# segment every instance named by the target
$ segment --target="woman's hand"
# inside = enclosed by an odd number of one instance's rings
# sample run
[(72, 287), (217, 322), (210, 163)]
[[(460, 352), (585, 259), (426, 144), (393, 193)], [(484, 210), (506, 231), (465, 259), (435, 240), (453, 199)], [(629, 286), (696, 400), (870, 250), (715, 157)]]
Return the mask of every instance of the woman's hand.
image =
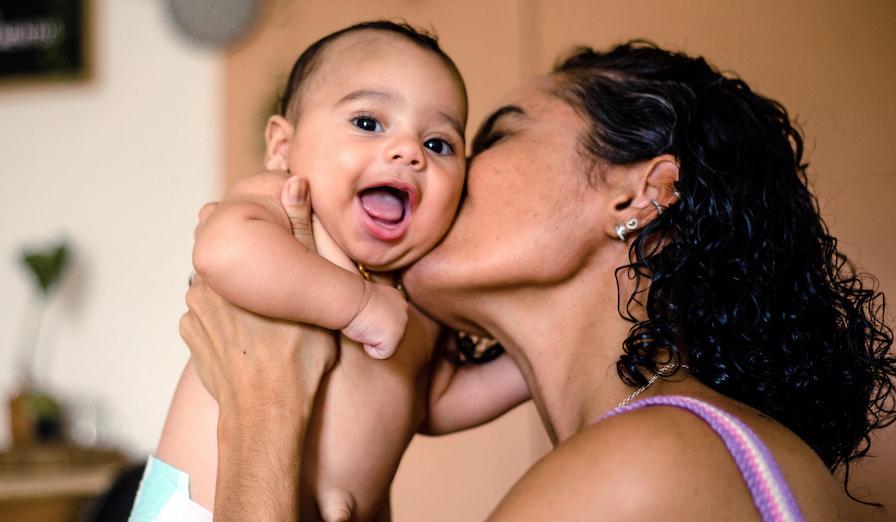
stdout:
[[(200, 379), (213, 397), (221, 404), (235, 403), (239, 412), (242, 408), (274, 404), (292, 398), (293, 393), (285, 393), (300, 387), (300, 391), (314, 393), (320, 376), (330, 368), (335, 360), (335, 344), (331, 333), (322, 329), (264, 317), (235, 306), (221, 298), (197, 277), (193, 277), (186, 299), (189, 310), (181, 319), (180, 332), (191, 351)], [(293, 228), (293, 235), (311, 251), (315, 251), (311, 222), (307, 181), (293, 176), (284, 185), (281, 202)], [(203, 205), (196, 231), (200, 230), (217, 204)]]
[(187, 293), (188, 312), (181, 317), (180, 332), (190, 349), (200, 380), (224, 411), (244, 415), (260, 408), (289, 409), (291, 403), (315, 393), (321, 376), (331, 367), (335, 360), (335, 344), (332, 332), (316, 327), (263, 317), (235, 306), (219, 297), (196, 276)]
[[(215, 520), (297, 520), (301, 449), (320, 380), (336, 360), (335, 336), (327, 330), (263, 317), (235, 306), (222, 299), (198, 278), (194, 278), (187, 293), (188, 312), (181, 317), (180, 332), (190, 349), (200, 380), (219, 404), (218, 437), (218, 467), (215, 503)], [(294, 230), (295, 237), (313, 250), (307, 181), (292, 178), (284, 187), (283, 204)], [(207, 204), (200, 213), (199, 229), (215, 206)]]

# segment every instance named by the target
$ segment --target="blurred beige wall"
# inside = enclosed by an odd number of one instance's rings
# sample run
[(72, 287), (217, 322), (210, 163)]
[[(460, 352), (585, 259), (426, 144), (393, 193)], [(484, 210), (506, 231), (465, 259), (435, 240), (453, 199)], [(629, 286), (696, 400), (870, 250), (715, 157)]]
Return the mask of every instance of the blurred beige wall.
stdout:
[[(466, 79), (471, 102), (469, 134), (502, 94), (527, 77), (546, 72), (559, 54), (580, 43), (600, 47), (631, 38), (648, 38), (660, 44), (703, 55), (723, 70), (735, 71), (756, 89), (783, 102), (804, 128), (815, 189), (827, 219), (846, 252), (879, 277), (882, 290), (896, 296), (896, 271), (890, 262), (896, 252), (892, 227), (896, 220), (896, 149), (889, 143), (896, 134), (896, 31), (896, 3), (890, 2), (696, 0), (657, 2), (641, 0), (509, 0), (441, 2), (426, 0), (343, 1), (339, 2), (274, 0), (257, 34), (240, 48), (228, 54), (225, 61), (224, 185), (261, 167), (263, 123), (297, 53), (320, 36), (351, 23), (371, 18), (404, 18), (413, 23), (434, 28)], [(528, 405), (494, 424), (466, 433), (434, 440), (418, 436), (400, 468), (393, 494), (397, 521), (482, 520), (509, 486), (547, 447), (537, 420)], [(896, 462), (896, 434), (879, 436), (873, 452), (879, 456), (860, 468), (854, 483), (880, 500), (896, 501), (896, 482), (888, 471)]]
[[(41, 381), (64, 400), (77, 403), (76, 413), (86, 419), (96, 405), (101, 439), (139, 455), (155, 448), (176, 380), (188, 354), (177, 333), (177, 321), (184, 308), (183, 295), (191, 265), (192, 230), (200, 204), (213, 198), (218, 179), (220, 56), (196, 49), (175, 34), (160, 1), (94, 0), (91, 14), (92, 70), (89, 79), (72, 83), (51, 82), (3, 83), (0, 87), (0, 307), (0, 385), (4, 398), (14, 389), (14, 352), (21, 342), (22, 325), (33, 287), (17, 256), (21, 247), (68, 235), (75, 246), (76, 264), (46, 319), (45, 342), (40, 348), (38, 370)], [(0, 404), (0, 448), (10, 442), (5, 398)]]

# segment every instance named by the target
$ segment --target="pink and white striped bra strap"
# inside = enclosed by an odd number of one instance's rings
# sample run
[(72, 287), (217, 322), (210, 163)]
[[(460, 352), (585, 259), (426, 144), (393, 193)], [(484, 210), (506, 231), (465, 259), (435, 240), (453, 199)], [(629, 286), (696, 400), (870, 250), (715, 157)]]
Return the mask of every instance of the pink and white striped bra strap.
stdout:
[(737, 418), (728, 413), (697, 399), (680, 396), (656, 396), (614, 409), (602, 417), (601, 420), (630, 411), (651, 406), (674, 406), (694, 413), (707, 423), (721, 438), (735, 461), (750, 492), (763, 521), (770, 522), (801, 522), (805, 520), (774, 458), (765, 445), (753, 431)]

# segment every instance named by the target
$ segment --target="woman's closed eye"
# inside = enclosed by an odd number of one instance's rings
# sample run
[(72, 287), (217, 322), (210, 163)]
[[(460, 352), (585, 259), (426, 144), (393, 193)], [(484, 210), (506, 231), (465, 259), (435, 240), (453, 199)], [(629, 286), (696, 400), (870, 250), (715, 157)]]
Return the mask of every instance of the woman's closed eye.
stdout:
[(520, 107), (515, 105), (506, 105), (493, 112), (485, 121), (477, 133), (473, 141), (472, 152), (471, 158), (477, 156), (476, 155), (489, 148), (499, 141), (512, 134), (512, 130), (517, 129), (512, 122), (525, 121), (527, 118), (526, 112)]
[(380, 122), (376, 118), (369, 116), (360, 116), (352, 119), (351, 122), (355, 127), (368, 132), (381, 132), (384, 130)]
[(487, 134), (478, 136), (473, 143), (472, 152), (472, 156), (475, 156), (480, 153), (489, 148), (506, 136), (506, 133), (498, 131), (492, 131)]

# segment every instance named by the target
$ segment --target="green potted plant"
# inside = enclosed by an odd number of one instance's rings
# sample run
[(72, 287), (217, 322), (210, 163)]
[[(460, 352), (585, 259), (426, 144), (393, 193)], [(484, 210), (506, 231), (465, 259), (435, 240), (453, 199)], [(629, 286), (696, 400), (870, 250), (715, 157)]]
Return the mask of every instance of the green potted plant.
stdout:
[(57, 441), (62, 438), (62, 413), (57, 401), (47, 394), (40, 391), (35, 373), (36, 354), (40, 339), (46, 312), (69, 264), (70, 252), (67, 243), (63, 241), (42, 249), (24, 249), (21, 254), (21, 260), (33, 277), (36, 297), (35, 306), (30, 308), (30, 315), (25, 317), (31, 328), (26, 328), (17, 363), (18, 371), (19, 390), (10, 400), (10, 409), (13, 446), (26, 446), (33, 443)]

